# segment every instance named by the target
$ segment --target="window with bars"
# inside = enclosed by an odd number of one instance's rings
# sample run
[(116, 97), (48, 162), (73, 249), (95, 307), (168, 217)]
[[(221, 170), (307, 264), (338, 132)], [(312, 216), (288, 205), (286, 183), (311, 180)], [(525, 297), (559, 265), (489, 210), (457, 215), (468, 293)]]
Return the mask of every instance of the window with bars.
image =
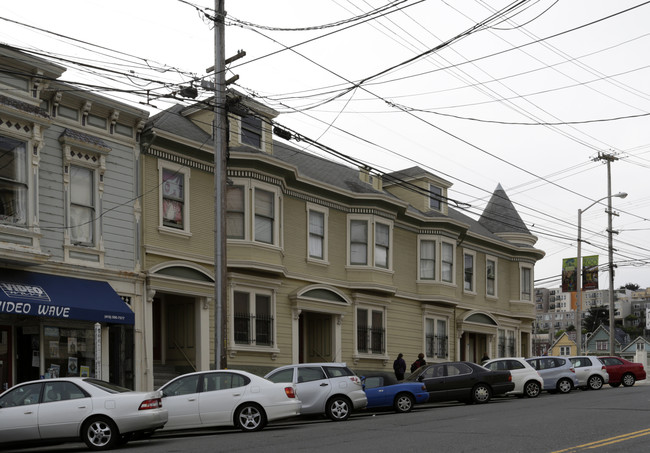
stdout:
[(273, 337), (274, 318), (272, 309), (271, 296), (266, 294), (259, 294), (240, 291), (235, 291), (233, 305), (234, 331), (234, 340), (236, 344), (263, 346), (273, 346), (274, 342)]
[(448, 358), (448, 349), (447, 324), (446, 320), (426, 318), (425, 323), (425, 349), (426, 357), (433, 358)]
[(506, 357), (506, 339), (505, 330), (501, 329), (498, 330), (497, 345), (498, 357)]
[(385, 354), (385, 339), (384, 316), (383, 311), (363, 308), (357, 308), (357, 350), (359, 353), (378, 354)]

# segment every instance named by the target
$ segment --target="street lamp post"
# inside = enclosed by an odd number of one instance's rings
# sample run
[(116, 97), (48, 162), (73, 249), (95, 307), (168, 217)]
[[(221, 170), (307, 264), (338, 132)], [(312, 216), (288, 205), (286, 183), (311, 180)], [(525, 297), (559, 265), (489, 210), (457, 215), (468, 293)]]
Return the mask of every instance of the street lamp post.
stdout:
[[(608, 199), (610, 209), (610, 221), (609, 228), (611, 231), (611, 198), (614, 197), (623, 198), (627, 197), (627, 193), (621, 192), (614, 195), (610, 195), (600, 198), (584, 209), (578, 209), (578, 226), (577, 249), (577, 264), (576, 264), (578, 272), (577, 277), (576, 319), (577, 327), (577, 355), (582, 355), (582, 324), (581, 320), (582, 308), (582, 277), (581, 236), (581, 223), (582, 213), (583, 213), (596, 204), (603, 200)], [(609, 240), (609, 248), (610, 255), (613, 251), (611, 239)], [(610, 319), (612, 319), (613, 314), (610, 312)]]

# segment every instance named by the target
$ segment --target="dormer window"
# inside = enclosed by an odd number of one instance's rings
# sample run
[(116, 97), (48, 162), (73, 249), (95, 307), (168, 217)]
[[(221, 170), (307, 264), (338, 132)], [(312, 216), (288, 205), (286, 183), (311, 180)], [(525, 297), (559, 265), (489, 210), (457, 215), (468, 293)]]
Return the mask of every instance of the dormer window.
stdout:
[(251, 116), (246, 116), (241, 118), (241, 143), (252, 146), (256, 148), (262, 148), (262, 119)]
[(441, 210), (442, 198), (442, 188), (430, 184), (429, 188), (430, 196), (430, 208), (439, 211)]

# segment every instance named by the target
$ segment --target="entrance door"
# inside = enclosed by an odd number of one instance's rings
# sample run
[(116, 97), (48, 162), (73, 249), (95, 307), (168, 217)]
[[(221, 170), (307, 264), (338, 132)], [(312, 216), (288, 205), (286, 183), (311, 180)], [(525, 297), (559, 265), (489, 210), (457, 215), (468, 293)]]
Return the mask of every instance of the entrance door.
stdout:
[(12, 378), (12, 369), (11, 365), (12, 347), (11, 326), (0, 326), (0, 393), (13, 385)]
[(167, 296), (165, 299), (165, 307), (167, 324), (166, 335), (166, 343), (167, 349), (165, 363), (180, 366), (195, 366), (196, 362), (195, 327), (195, 300), (191, 298), (179, 296)]
[(303, 356), (304, 362), (331, 362), (333, 358), (332, 349), (332, 316), (328, 314), (314, 313), (304, 313), (304, 335), (300, 337), (304, 341)]

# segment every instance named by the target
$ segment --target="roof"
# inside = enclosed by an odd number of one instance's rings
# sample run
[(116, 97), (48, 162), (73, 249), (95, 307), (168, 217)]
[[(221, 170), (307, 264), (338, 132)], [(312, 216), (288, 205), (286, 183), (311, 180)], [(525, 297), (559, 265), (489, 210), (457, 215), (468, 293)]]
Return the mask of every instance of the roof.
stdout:
[(531, 234), (504, 190), (500, 184), (498, 184), (478, 222), (493, 233), (516, 232)]

